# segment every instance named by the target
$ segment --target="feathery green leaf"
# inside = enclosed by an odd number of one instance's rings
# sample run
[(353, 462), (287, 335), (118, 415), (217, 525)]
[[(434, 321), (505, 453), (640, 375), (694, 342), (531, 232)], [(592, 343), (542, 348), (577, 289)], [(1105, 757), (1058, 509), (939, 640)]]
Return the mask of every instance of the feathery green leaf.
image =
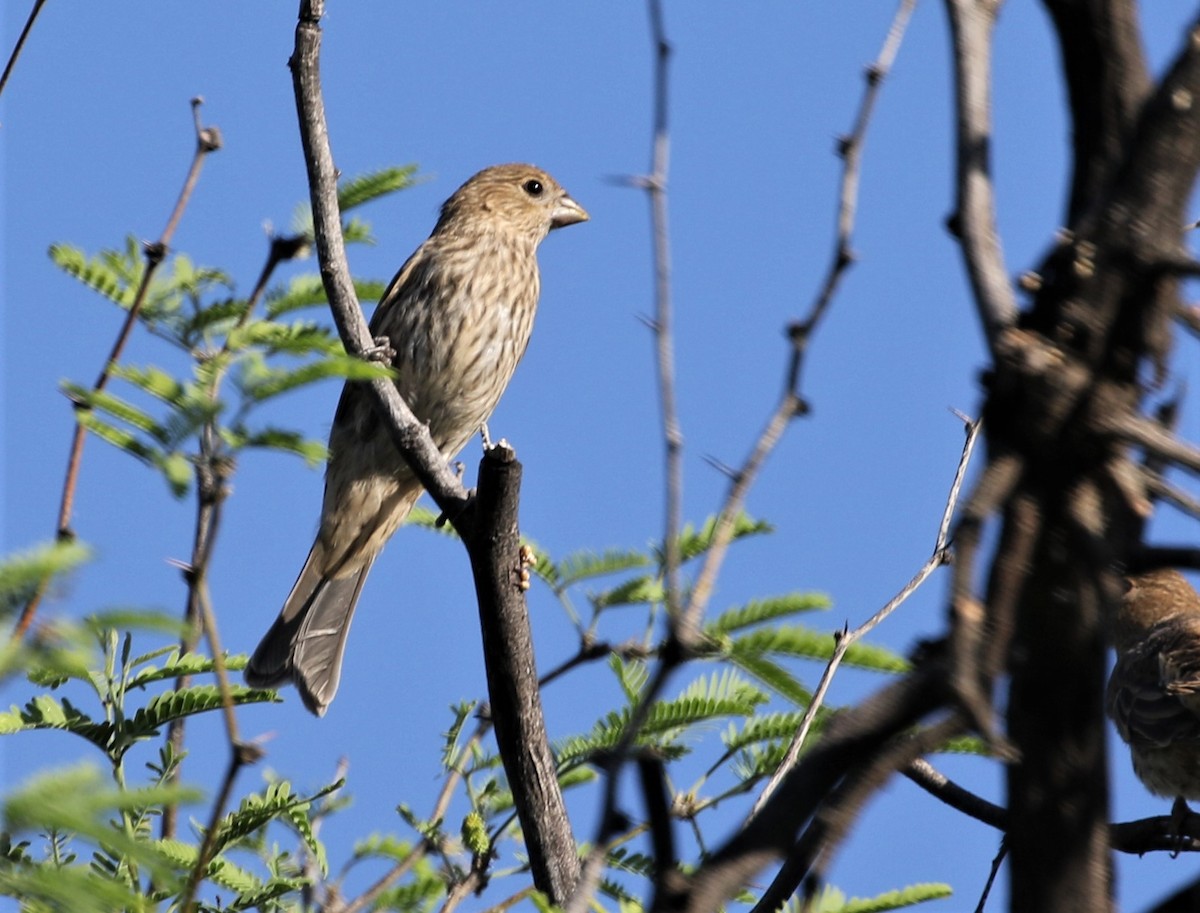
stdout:
[(704, 630), (710, 637), (728, 633), (802, 612), (829, 609), (832, 603), (828, 596), (822, 593), (796, 592), (777, 596), (749, 601), (745, 605), (730, 608), (708, 623)]
[(651, 557), (637, 550), (612, 548), (599, 553), (585, 550), (572, 553), (559, 561), (555, 567), (557, 585), (561, 590), (584, 580), (649, 565), (652, 561)]
[(109, 257), (102, 254), (89, 258), (80, 249), (70, 245), (54, 244), (49, 248), (49, 254), (53, 262), (66, 273), (127, 310), (132, 305), (140, 272), (136, 277), (132, 275), (140, 266), (140, 260), (134, 259), (134, 269), (123, 269)]
[(344, 212), (378, 198), (410, 187), (417, 183), (417, 165), (410, 165), (390, 167), (367, 173), (342, 181), (338, 188), (338, 200), (340, 212)]

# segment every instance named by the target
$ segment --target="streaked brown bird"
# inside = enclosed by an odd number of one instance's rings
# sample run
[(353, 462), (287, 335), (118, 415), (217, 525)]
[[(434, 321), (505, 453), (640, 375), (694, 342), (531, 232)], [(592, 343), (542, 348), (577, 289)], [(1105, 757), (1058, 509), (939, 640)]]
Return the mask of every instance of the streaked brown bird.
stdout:
[(1134, 772), (1151, 793), (1174, 799), (1173, 815), (1181, 826), (1188, 809), (1185, 801), (1200, 799), (1200, 595), (1177, 570), (1158, 569), (1128, 578), (1128, 590), (1114, 620), (1113, 637), (1117, 660), (1108, 684), (1107, 710), (1122, 738), (1130, 745)]
[[(382, 296), (370, 324), (373, 337), (389, 342), (399, 392), (449, 461), (479, 431), (496, 406), (528, 344), (539, 296), (538, 246), (550, 230), (588, 220), (588, 215), (549, 174), (529, 164), (491, 166), (469, 179), (443, 205), (433, 233), (408, 259)], [(351, 618), (370, 567), (380, 550), (408, 515), (423, 489), (381, 425), (364, 385), (346, 383), (332, 425), (321, 518), (316, 540), (279, 616), (254, 653), (244, 674), (248, 684), (260, 688), (293, 681), (309, 711), (323, 716), (337, 691)]]

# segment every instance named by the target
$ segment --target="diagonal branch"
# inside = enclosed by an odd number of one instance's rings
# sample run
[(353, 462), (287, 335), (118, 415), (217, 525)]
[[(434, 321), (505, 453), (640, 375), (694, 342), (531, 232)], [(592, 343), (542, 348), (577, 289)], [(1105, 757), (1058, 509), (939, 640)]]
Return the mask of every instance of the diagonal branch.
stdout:
[[(144, 245), (143, 250), (146, 262), (138, 288), (109, 354), (93, 386), (92, 393), (103, 390), (121, 357), (147, 297), (154, 275), (165, 256), (197, 182), (206, 156), (222, 147), (220, 132), (216, 127), (204, 127), (200, 120), (199, 110), (204, 100), (197, 96), (191, 100), (196, 134), (196, 148), (177, 201), (158, 240)], [(86, 435), (86, 427), (77, 421), (72, 437), (57, 523), (57, 537), (60, 542), (74, 539), (71, 521)], [(24, 607), (12, 634), (14, 640), (22, 638), (32, 622), (49, 581), (48, 577), (41, 581)], [(76, 410), (86, 409), (84, 405), (76, 403)]]
[(683, 646), (693, 645), (699, 635), (700, 623), (732, 538), (735, 523), (751, 486), (793, 418), (807, 413), (808, 407), (801, 393), (801, 375), (808, 347), (831, 304), (842, 277), (854, 260), (850, 241), (857, 210), (861, 153), (874, 103), (890, 70), (916, 0), (901, 0), (879, 55), (865, 71), (865, 88), (851, 134), (839, 141), (837, 151), (843, 162), (836, 221), (837, 227), (833, 257), (826, 276), (807, 316), (789, 326), (787, 331), (791, 347), (787, 364), (785, 389), (743, 465), (734, 473), (733, 482), (715, 524), (712, 543), (686, 606), (681, 632), (686, 639)]
[[(715, 910), (769, 863), (792, 854), (799, 834), (841, 782), (873, 782), (879, 763), (897, 747), (896, 739), (907, 739), (913, 726), (945, 705), (948, 695), (944, 686), (947, 672), (940, 648), (933, 644), (915, 671), (885, 687), (860, 705), (846, 709), (835, 717), (823, 737), (790, 772), (760, 811), (667, 897), (657, 898), (653, 913), (704, 913)], [(853, 790), (855, 803), (866, 796)]]
[(813, 722), (823, 702), (834, 675), (850, 647), (880, 624), (918, 589), (932, 573), (950, 560), (950, 526), (964, 479), (981, 427), (981, 421), (966, 422), (966, 438), (955, 475), (940, 523), (934, 548), (929, 558), (908, 583), (890, 601), (854, 630), (846, 630), (837, 635), (835, 648), (782, 762), (760, 794), (751, 811), (751, 816), (757, 814), (785, 776), (789, 773), (797, 761)]
[(3, 92), (35, 22), (46, 0), (35, 0), (33, 7), (20, 34), (12, 52), (0, 77), (0, 95)]

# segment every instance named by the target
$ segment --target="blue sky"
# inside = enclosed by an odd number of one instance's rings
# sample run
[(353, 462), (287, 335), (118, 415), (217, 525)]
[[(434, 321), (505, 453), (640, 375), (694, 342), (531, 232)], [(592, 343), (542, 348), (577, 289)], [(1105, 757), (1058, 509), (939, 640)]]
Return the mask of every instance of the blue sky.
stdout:
[[(325, 22), (323, 77), (335, 159), (344, 174), (415, 162), (427, 181), (365, 210), (379, 244), (351, 249), (355, 275), (386, 280), (431, 229), (439, 203), (472, 172), (494, 162), (530, 160), (552, 172), (591, 213), (592, 222), (551, 236), (541, 250), (543, 297), (531, 348), (490, 427), (513, 443), (525, 467), (522, 529), (552, 553), (644, 544), (661, 534), (661, 451), (650, 334), (639, 319), (653, 308), (646, 198), (610, 179), (648, 168), (652, 56), (642, 4), (333, 3)], [(59, 380), (92, 381), (120, 321), (117, 310), (52, 267), (47, 246), (66, 241), (91, 252), (161, 232), (192, 152), (190, 97), (204, 96), (203, 120), (221, 127), (225, 148), (210, 158), (174, 243), (198, 263), (223, 267), (247, 295), (265, 257), (264, 222), (285, 228), (306, 191), (288, 68), (295, 18), (294, 4), (48, 4), (0, 105), (3, 177), (3, 549), (16, 550), (51, 535), (72, 424)], [(804, 387), (814, 412), (791, 428), (747, 502), (777, 532), (735, 547), (712, 604), (716, 611), (755, 596), (808, 588), (830, 594), (835, 607), (817, 622), (831, 629), (866, 618), (902, 586), (928, 556), (963, 437), (951, 407), (974, 413), (983, 351), (957, 248), (942, 226), (952, 202), (949, 42), (941, 4), (920, 4), (867, 137), (855, 248), (860, 256), (811, 350)], [(686, 442), (685, 514), (697, 522), (718, 508), (726, 482), (704, 459), (739, 463), (776, 400), (786, 356), (782, 327), (807, 310), (830, 256), (838, 168), (833, 139), (848, 129), (862, 89), (861, 70), (876, 54), (895, 9), (892, 1), (665, 5), (673, 56), (671, 210), (680, 408)], [(449, 704), (486, 692), (467, 559), (453, 542), (412, 529), (398, 534), (376, 565), (359, 608), (340, 694), (325, 720), (309, 718), (291, 692), (286, 705), (241, 712), (244, 734), (272, 733), (266, 765), (305, 787), (323, 784), (346, 755), (354, 807), (326, 826), (334, 860), (370, 830), (403, 830), (393, 806), (429, 804)], [(997, 31), (995, 161), (1001, 238), (1013, 274), (1035, 264), (1063, 210), (1068, 131), (1047, 20), (1038, 4), (1010, 2)], [(109, 605), (182, 608), (184, 588), (167, 560), (188, 555), (194, 506), (170, 499), (159, 477), (96, 440), (89, 441), (74, 524), (97, 557), (44, 612), (78, 615)], [(249, 651), (285, 597), (312, 539), (321, 492), (320, 474), (285, 456), (255, 455), (241, 461), (212, 571), (213, 596), (228, 649)], [(863, 896), (915, 881), (950, 881), (958, 895), (928, 909), (973, 908), (998, 837), (896, 780), (871, 804), (831, 873), (846, 892)], [(900, 652), (941, 630), (945, 577), (937, 576), (873, 636)], [(601, 669), (546, 695), (551, 734), (572, 732), (618, 694)], [(1119, 859), (1121, 906), (1136, 909), (1188, 876), (1185, 860)], [(54, 733), (0, 742), (0, 778), (9, 786), (45, 763), (76, 757), (68, 737)], [(574, 634), (551, 597), (534, 588), (531, 610), (540, 665), (547, 668), (575, 651)], [(339, 391), (333, 382), (277, 402), (271, 418), (323, 438)], [(1188, 5), (1147, 0), (1145, 40), (1157, 70), (1179, 42)], [(1116, 817), (1166, 813), (1135, 781), (1122, 749), (1114, 753)], [(939, 759), (944, 770), (995, 799), (1001, 772), (988, 761)], [(225, 761), (216, 722), (200, 736), (189, 778), (210, 783)], [(841, 673), (830, 700), (844, 704), (883, 682), (868, 674)], [(133, 363), (170, 360), (161, 343), (139, 334), (128, 349)], [(15, 40), (28, 4), (4, 5), (4, 52)], [(1196, 374), (1195, 347), (1184, 339), (1174, 355), (1177, 375)], [(1164, 516), (1157, 528), (1166, 539), (1195, 535), (1183, 522)], [(579, 824), (595, 814), (591, 795), (571, 805)], [(0, 703), (24, 702), (29, 689), (9, 684)], [(796, 670), (814, 683), (822, 667), (806, 662)], [(316, 270), (312, 261), (293, 266), (280, 278)]]

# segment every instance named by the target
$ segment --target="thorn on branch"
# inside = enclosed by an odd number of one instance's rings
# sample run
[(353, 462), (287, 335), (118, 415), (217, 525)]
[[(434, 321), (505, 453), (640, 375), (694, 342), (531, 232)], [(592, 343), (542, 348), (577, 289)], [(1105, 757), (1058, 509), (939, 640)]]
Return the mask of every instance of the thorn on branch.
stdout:
[(737, 482), (742, 476), (740, 471), (712, 455), (704, 455), (702, 458), (707, 464), (732, 481)]
[[(448, 522), (454, 528), (474, 507), (477, 490), (473, 488), (466, 491), (466, 497), (452, 516), (445, 510), (440, 512), (434, 523), (436, 529), (444, 529)], [(456, 474), (461, 480), (466, 466), (458, 460), (455, 464)]]
[(607, 183), (619, 186), (637, 189), (646, 189), (651, 186), (652, 178), (646, 175), (608, 175), (602, 179)]
[(204, 103), (203, 96), (194, 96), (191, 101), (199, 153), (206, 153), (219, 150), (223, 144), (219, 128), (215, 126), (205, 127), (200, 120), (200, 108)]
[(197, 572), (195, 566), (189, 562), (173, 558), (166, 558), (167, 563), (179, 570), (184, 581), (189, 587), (193, 585), (196, 579)]

